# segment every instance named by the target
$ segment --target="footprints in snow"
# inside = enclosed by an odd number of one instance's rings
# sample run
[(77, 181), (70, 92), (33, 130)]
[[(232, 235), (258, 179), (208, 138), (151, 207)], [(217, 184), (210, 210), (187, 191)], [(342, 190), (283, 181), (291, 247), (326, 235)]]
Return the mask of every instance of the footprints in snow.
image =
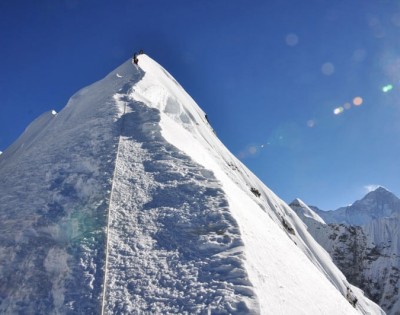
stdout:
[[(127, 267), (136, 270), (128, 272), (117, 268), (111, 271), (115, 278), (122, 277), (125, 281), (117, 281), (119, 287), (110, 290), (123, 293), (120, 299), (113, 299), (107, 308), (117, 313), (128, 307), (135, 309), (139, 312), (147, 312), (200, 314), (209, 310), (214, 314), (245, 314), (251, 311), (258, 312), (256, 298), (244, 267), (243, 243), (240, 236), (238, 225), (230, 213), (228, 203), (220, 184), (215, 178), (212, 172), (205, 169), (166, 141), (162, 136), (159, 125), (160, 115), (158, 110), (147, 106), (139, 102), (130, 102), (124, 118), (123, 139), (131, 144), (132, 151), (123, 153), (134, 160), (140, 157), (138, 162), (144, 169), (144, 176), (132, 182), (132, 192), (140, 188), (144, 190), (139, 194), (149, 196), (141, 200), (133, 201), (132, 209), (124, 209), (129, 215), (120, 215), (125, 221), (118, 222), (119, 214), (115, 214), (117, 221), (112, 224), (117, 227), (122, 224), (134, 227), (133, 233), (137, 236), (128, 238), (129, 244), (112, 247), (110, 255), (124, 260)], [(126, 222), (126, 218), (132, 222)]]

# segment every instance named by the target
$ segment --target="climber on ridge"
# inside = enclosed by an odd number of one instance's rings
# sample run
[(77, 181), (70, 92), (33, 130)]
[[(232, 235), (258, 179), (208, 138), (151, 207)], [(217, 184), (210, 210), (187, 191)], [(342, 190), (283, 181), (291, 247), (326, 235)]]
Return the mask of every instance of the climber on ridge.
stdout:
[(139, 61), (137, 57), (137, 53), (135, 52), (133, 56), (133, 61), (135, 65), (137, 65)]

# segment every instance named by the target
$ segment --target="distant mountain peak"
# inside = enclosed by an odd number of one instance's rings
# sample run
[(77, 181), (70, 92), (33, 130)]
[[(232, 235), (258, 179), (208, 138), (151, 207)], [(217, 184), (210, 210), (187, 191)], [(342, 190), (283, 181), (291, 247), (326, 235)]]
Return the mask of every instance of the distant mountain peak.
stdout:
[(393, 193), (386, 188), (382, 186), (378, 186), (375, 190), (370, 191), (364, 198), (370, 195), (389, 195), (396, 196)]
[(384, 191), (388, 192), (390, 191), (383, 186), (379, 186), (373, 191), (379, 192), (377, 191), (381, 192), (379, 191)]
[(395, 203), (400, 202), (400, 199), (390, 191), (384, 187), (382, 186), (378, 186), (375, 190), (371, 191), (364, 196), (361, 200), (355, 202), (354, 205), (356, 206), (362, 204), (368, 204), (372, 202), (374, 203), (378, 202), (382, 204), (383, 203)]
[(299, 206), (301, 207), (305, 205), (306, 207), (306, 205), (301, 199), (297, 198), (296, 198), (288, 205), (291, 206)]

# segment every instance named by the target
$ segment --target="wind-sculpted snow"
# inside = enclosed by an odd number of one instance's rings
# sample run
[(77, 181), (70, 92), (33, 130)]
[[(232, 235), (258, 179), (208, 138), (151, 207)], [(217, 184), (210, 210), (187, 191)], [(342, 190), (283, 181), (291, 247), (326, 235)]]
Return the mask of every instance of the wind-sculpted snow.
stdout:
[(257, 313), (258, 309), (254, 293), (243, 265), (243, 246), (237, 224), (229, 212), (229, 206), (220, 184), (215, 178), (213, 174), (171, 145), (161, 136), (159, 123), (160, 115), (158, 110), (136, 101), (127, 103), (126, 112), (122, 118), (124, 123), (114, 181), (114, 186), (110, 212), (109, 257), (107, 274), (105, 308), (109, 314), (127, 313), (132, 314), (150, 313), (155, 314), (177, 313), (182, 314), (196, 314), (205, 313), (209, 310), (214, 314), (226, 314)]
[(72, 97), (67, 107), (55, 117), (49, 113), (40, 117), (1, 158), (0, 169), (0, 314), (98, 314), (101, 306), (105, 249), (105, 230), (112, 177), (120, 128), (118, 117), (118, 111), (113, 95), (130, 81), (138, 82), (142, 73), (129, 71), (133, 73), (123, 81), (119, 78), (118, 85), (113, 84), (115, 73), (110, 74), (107, 78), (80, 91)]

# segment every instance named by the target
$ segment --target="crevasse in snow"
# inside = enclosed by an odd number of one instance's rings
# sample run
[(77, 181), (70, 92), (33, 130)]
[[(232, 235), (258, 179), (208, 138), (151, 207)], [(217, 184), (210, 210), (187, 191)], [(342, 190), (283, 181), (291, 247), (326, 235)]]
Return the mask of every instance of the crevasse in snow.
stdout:
[[(206, 120), (205, 114), (168, 72), (146, 55), (140, 55), (138, 68), (128, 61), (100, 81), (77, 92), (62, 111), (32, 125), (10, 149), (0, 156), (0, 279), (0, 313), (61, 313), (109, 314), (162, 313), (203, 314), (382, 314), (380, 308), (364, 297), (361, 291), (349, 284), (327, 254), (311, 237), (304, 224), (289, 207), (263, 184), (223, 146)], [(348, 291), (359, 300), (354, 308), (348, 301)], [(257, 197), (251, 190), (259, 192)]]

